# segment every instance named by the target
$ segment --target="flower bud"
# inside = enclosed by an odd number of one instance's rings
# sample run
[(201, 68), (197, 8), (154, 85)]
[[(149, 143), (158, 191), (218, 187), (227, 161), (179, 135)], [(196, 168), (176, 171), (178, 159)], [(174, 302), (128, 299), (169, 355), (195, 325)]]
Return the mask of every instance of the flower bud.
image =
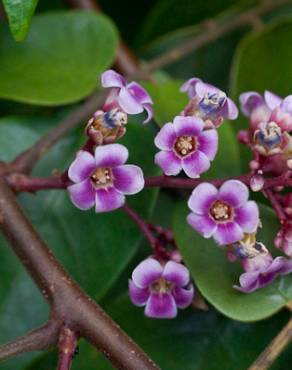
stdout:
[(265, 181), (262, 175), (258, 174), (257, 174), (253, 176), (252, 177), (250, 180), (250, 185), (251, 189), (255, 192), (261, 191), (264, 185)]

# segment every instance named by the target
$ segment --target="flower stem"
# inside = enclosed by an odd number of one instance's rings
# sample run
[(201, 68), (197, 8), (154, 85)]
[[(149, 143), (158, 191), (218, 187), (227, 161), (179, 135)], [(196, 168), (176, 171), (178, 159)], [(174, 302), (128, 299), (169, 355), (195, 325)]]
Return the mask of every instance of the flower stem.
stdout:
[(291, 343), (292, 337), (292, 317), (289, 321), (278, 334), (265, 349), (256, 360), (249, 368), (248, 370), (264, 370), (268, 369), (279, 356), (287, 346)]
[(57, 370), (70, 370), (72, 362), (75, 352), (77, 345), (77, 337), (75, 333), (70, 329), (68, 327), (64, 326), (61, 330), (60, 334), (58, 347), (59, 351), (59, 358)]

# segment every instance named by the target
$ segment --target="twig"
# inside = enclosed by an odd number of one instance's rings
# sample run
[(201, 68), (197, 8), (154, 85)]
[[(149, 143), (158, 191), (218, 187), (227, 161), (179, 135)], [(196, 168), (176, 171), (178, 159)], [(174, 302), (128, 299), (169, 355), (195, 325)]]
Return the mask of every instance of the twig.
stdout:
[(285, 213), (281, 205), (276, 198), (274, 194), (270, 189), (267, 189), (263, 191), (263, 194), (266, 196), (274, 210), (281, 224), (283, 224), (287, 218)]
[(70, 370), (72, 362), (75, 352), (77, 344), (77, 337), (75, 333), (69, 328), (65, 326), (61, 329), (58, 346), (59, 352), (59, 357), (57, 370)]
[(166, 52), (146, 64), (141, 70), (141, 75), (146, 75), (153, 71), (170, 64), (178, 60), (203, 46), (216, 40), (226, 34), (245, 25), (249, 24), (257, 17), (275, 9), (281, 6), (291, 2), (291, 0), (279, 0), (275, 1), (267, 0), (259, 4), (259, 5), (245, 11), (233, 17), (221, 24), (212, 23), (212, 26), (207, 29), (203, 27), (206, 22), (202, 23), (203, 31), (192, 39), (181, 44), (176, 48)]
[(100, 349), (117, 368), (131, 370), (155, 370), (159, 369), (153, 362), (112, 320), (94, 301), (89, 298), (75, 282), (71, 279), (26, 218), (13, 193), (4, 179), (0, 177), (0, 226), (4, 235), (10, 243), (14, 252), (18, 257), (29, 273), (50, 305), (52, 311), (52, 315), (72, 330), (92, 343), (96, 348)]
[(254, 363), (250, 366), (248, 370), (264, 370), (268, 369), (279, 356), (287, 346), (287, 345), (291, 343), (292, 337), (292, 317), (289, 321), (285, 326), (271, 342), (261, 354)]
[(101, 105), (105, 96), (105, 92), (100, 92), (94, 94), (87, 99), (82, 105), (77, 108), (58, 124), (51, 129), (29, 149), (19, 154), (11, 164), (11, 172), (30, 173), (36, 163), (57, 141), (68, 133), (79, 124), (87, 120), (93, 112), (97, 110)]
[(152, 233), (149, 226), (148, 225), (132, 208), (127, 205), (124, 205), (123, 208), (124, 210), (137, 225), (142, 232), (145, 237), (148, 241), (152, 248), (155, 249), (157, 242), (156, 238), (155, 237)]
[(50, 319), (48, 323), (41, 327), (35, 330), (16, 340), (6, 344), (0, 346), (0, 360), (2, 361), (10, 358), (22, 353), (33, 351), (38, 351), (47, 349), (54, 346), (58, 339), (59, 326), (57, 320)]

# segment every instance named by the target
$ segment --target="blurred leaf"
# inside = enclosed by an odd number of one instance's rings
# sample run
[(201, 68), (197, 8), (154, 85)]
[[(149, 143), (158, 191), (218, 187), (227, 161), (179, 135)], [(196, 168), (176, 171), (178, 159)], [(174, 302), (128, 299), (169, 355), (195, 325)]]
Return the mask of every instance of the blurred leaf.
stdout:
[(11, 32), (13, 36), (16, 41), (23, 41), (27, 35), (31, 22), (38, 0), (3, 0), (4, 9), (8, 17), (9, 24)]
[[(35, 195), (29, 194), (21, 194), (20, 200), (28, 216), (37, 230), (48, 244), (58, 258), (73, 277), (94, 299), (100, 300), (120, 275), (137, 250), (142, 237), (136, 226), (125, 214), (122, 210), (106, 214), (95, 214), (93, 210), (89, 211), (80, 211), (72, 205), (66, 191), (44, 191)], [(24, 331), (23, 327), (32, 327), (39, 322), (38, 307), (34, 308), (34, 301), (38, 302), (39, 294), (28, 277), (23, 273), (19, 282), (18, 271), (14, 266), (21, 263), (8, 260), (3, 269), (2, 277), (3, 291), (2, 297), (0, 285), (0, 299), (6, 311), (10, 308), (4, 304), (14, 297), (14, 301), (19, 296), (19, 303), (17, 307), (17, 321), (13, 316), (3, 315), (4, 323), (0, 314), (0, 328), (3, 327), (3, 342), (7, 340), (5, 328), (10, 328), (11, 335)], [(0, 144), (0, 158), (8, 160), (12, 159), (14, 155), (24, 149), (39, 137), (39, 129), (35, 124), (36, 117), (32, 121), (13, 118), (8, 119), (4, 118), (0, 123), (0, 137), (6, 138)], [(146, 127), (128, 124), (127, 134), (122, 141), (128, 148), (130, 153), (129, 163), (140, 165), (143, 169), (145, 175), (155, 175), (157, 170), (153, 163), (154, 147), (152, 135)], [(48, 176), (53, 169), (64, 170), (72, 162), (80, 140), (79, 135), (74, 135), (61, 141), (39, 164), (34, 173), (37, 176)], [(157, 189), (148, 189), (137, 195), (126, 198), (130, 204), (143, 216), (148, 217), (154, 206), (157, 194)], [(7, 253), (6, 248), (1, 242), (1, 253)], [(43, 318), (46, 312), (42, 305), (41, 317)], [(24, 321), (22, 326), (14, 328), (14, 324), (18, 324)], [(21, 300), (24, 295), (32, 298)], [(17, 280), (13, 288), (8, 283), (13, 284)], [(0, 369), (7, 370), (6, 365)], [(10, 273), (5, 277), (6, 270)], [(147, 156), (144, 155), (147, 147)], [(19, 360), (24, 361), (22, 356)]]
[[(282, 314), (263, 322), (250, 324), (235, 322), (227, 319), (214, 311), (206, 312), (200, 312), (189, 309), (185, 311), (180, 311), (178, 318), (171, 320), (157, 320), (144, 317), (142, 308), (134, 307), (129, 301), (127, 295), (122, 295), (109, 308), (109, 313), (121, 326), (150, 356), (164, 370), (176, 370), (180, 369), (189, 370), (218, 370), (218, 363), (223, 370), (245, 370), (250, 365), (269, 342), (277, 333), (289, 318), (288, 312)], [(74, 360), (72, 370), (110, 370), (114, 368), (99, 354), (97, 350), (81, 340), (79, 354)], [(56, 353), (51, 353), (42, 357), (26, 370), (49, 370), (55, 367), (56, 361)]]
[(0, 28), (0, 97), (23, 102), (44, 105), (58, 105), (76, 101), (90, 94), (97, 85), (97, 79), (99, 74), (112, 63), (117, 45), (117, 35), (112, 23), (104, 16), (84, 11), (68, 11), (35, 16), (29, 35), (25, 42), (18, 44), (11, 39), (8, 29), (2, 24)]
[(153, 100), (154, 104), (154, 118), (161, 128), (165, 123), (173, 121), (174, 117), (180, 114), (180, 113), (187, 104), (188, 100), (187, 94), (183, 93), (181, 94), (179, 90), (183, 82), (184, 81), (168, 79), (170, 80), (161, 83), (143, 82), (143, 85), (149, 93)]
[[(231, 78), (230, 84), (233, 98), (237, 100), (239, 96), (242, 92), (253, 90), (262, 93), (267, 89), (283, 96), (291, 94), (292, 76), (292, 66), (291, 62), (292, 54), (292, 50), (289, 46), (292, 35), (292, 19), (290, 19), (274, 24), (265, 30), (258, 32), (254, 32), (242, 40), (237, 49), (233, 62)], [(248, 162), (251, 158), (250, 150), (241, 144), (241, 153), (243, 158), (244, 170), (248, 169)], [(236, 130), (242, 129), (248, 127), (248, 121), (242, 114), (235, 126)], [(250, 79), (249, 76), (255, 76)]]
[[(246, 294), (236, 291), (232, 286), (238, 283), (239, 276), (242, 271), (238, 263), (230, 263), (227, 259), (224, 250), (216, 246), (215, 242), (211, 239), (205, 239), (193, 230), (186, 222), (186, 216), (191, 211), (187, 209), (186, 202), (182, 202), (178, 207), (174, 217), (174, 229), (176, 241), (184, 260), (189, 268), (196, 284), (203, 295), (214, 307), (227, 316), (233, 319), (243, 321), (253, 321), (265, 318), (273, 314), (283, 307), (288, 301), (292, 299), (292, 275), (281, 277), (277, 279), (269, 286), (250, 294)], [(263, 241), (268, 248), (271, 249), (273, 239), (279, 227), (277, 219), (272, 210), (263, 206), (260, 208), (263, 227), (259, 232), (258, 240)]]

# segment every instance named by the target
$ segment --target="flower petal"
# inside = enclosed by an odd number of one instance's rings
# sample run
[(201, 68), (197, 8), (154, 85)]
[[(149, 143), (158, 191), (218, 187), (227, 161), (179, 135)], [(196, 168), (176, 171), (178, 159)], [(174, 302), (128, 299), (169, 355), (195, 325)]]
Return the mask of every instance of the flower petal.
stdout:
[(224, 109), (226, 112), (224, 113), (224, 117), (228, 119), (233, 120), (237, 118), (238, 116), (238, 109), (236, 105), (231, 98), (227, 98), (226, 103)]
[(282, 100), (281, 108), (283, 111), (288, 113), (292, 114), (292, 95), (288, 95), (290, 96), (285, 97), (283, 101)]
[(101, 83), (103, 87), (120, 87), (120, 88), (126, 85), (126, 81), (123, 76), (122, 76), (113, 70), (106, 70), (101, 76)]
[(248, 293), (251, 292), (255, 291), (259, 286), (259, 272), (247, 272), (249, 273), (245, 273), (241, 274), (239, 281), (240, 281), (240, 287), (238, 286), (234, 286), (234, 288), (240, 291)]
[(153, 116), (153, 110), (151, 104), (146, 103), (144, 104), (143, 105), (143, 106), (147, 113), (147, 117), (146, 118), (143, 122), (143, 124), (144, 124), (148, 123), (152, 118)]
[(164, 267), (164, 269), (162, 275), (163, 278), (168, 281), (175, 284), (175, 285), (183, 287), (184, 286), (188, 284), (190, 279), (190, 275), (189, 271), (183, 264), (172, 261), (168, 261)]
[(153, 104), (153, 102), (150, 96), (146, 90), (139, 84), (136, 82), (132, 82), (127, 85), (127, 89), (131, 91), (132, 95), (134, 95), (137, 101), (142, 104), (148, 103), (149, 104)]
[(132, 274), (132, 279), (134, 283), (137, 287), (144, 288), (148, 287), (151, 284), (155, 281), (160, 278), (163, 271), (163, 269), (160, 263), (156, 260), (152, 258), (147, 258), (147, 259), (141, 262), (134, 270)]
[(150, 295), (149, 289), (147, 288), (140, 288), (136, 286), (132, 280), (129, 280), (129, 295), (131, 300), (134, 305), (139, 306), (144, 306), (146, 303)]
[(180, 91), (183, 92), (187, 92), (189, 96), (190, 99), (197, 95), (195, 88), (196, 84), (202, 81), (198, 78), (192, 78), (188, 80), (180, 87)]
[(144, 108), (143, 107), (141, 103), (137, 100), (135, 96), (131, 94), (131, 93), (126, 87), (122, 87), (119, 94), (118, 100), (119, 104), (123, 111), (129, 114), (137, 114), (142, 112)]
[(260, 274), (259, 279), (259, 288), (263, 288), (272, 283), (278, 275), (278, 272), (276, 271), (270, 271), (263, 274)]
[(217, 228), (213, 236), (216, 241), (219, 245), (226, 245), (234, 243), (242, 239), (244, 235), (242, 230), (238, 224), (234, 222), (229, 222), (227, 223), (217, 224)]
[(217, 188), (213, 185), (208, 183), (203, 183), (199, 185), (193, 190), (193, 191), (188, 201), (188, 207), (194, 212), (201, 215), (205, 214), (206, 216), (208, 213), (209, 209), (214, 201), (217, 199), (218, 192)]
[(96, 166), (99, 167), (112, 167), (119, 166), (123, 164), (127, 161), (128, 157), (128, 151), (126, 147), (120, 144), (107, 144), (109, 145), (98, 146), (95, 150), (95, 156)]
[[(284, 263), (283, 263), (280, 271), (280, 275), (284, 275), (288, 274), (292, 272), (292, 260), (291, 258), (289, 259), (285, 259)], [(278, 257), (274, 259), (281, 258), (285, 258), (283, 257)]]
[(146, 305), (145, 310), (145, 314), (147, 317), (158, 318), (172, 318), (176, 317), (177, 313), (177, 307), (175, 301), (173, 297), (170, 293), (159, 294), (155, 293), (151, 293)]
[(222, 91), (216, 87), (207, 83), (205, 83), (201, 81), (202, 82), (198, 82), (195, 87), (197, 95), (201, 98), (202, 98), (208, 94), (222, 93)]
[(225, 201), (230, 205), (233, 207), (239, 207), (243, 205), (248, 201), (249, 193), (247, 186), (240, 181), (238, 180), (228, 180), (220, 187), (219, 192), (219, 199)]
[(192, 303), (194, 295), (194, 287), (191, 285), (190, 287), (186, 289), (187, 288), (176, 287), (173, 289), (172, 294), (176, 303), (177, 307), (181, 309), (185, 309), (187, 307)]
[(196, 151), (190, 155), (182, 159), (182, 167), (187, 176), (191, 178), (195, 178), (199, 177), (199, 175), (207, 171), (210, 167), (210, 162), (208, 158), (204, 153), (199, 150)]
[(154, 140), (155, 145), (160, 149), (163, 150), (171, 150), (177, 138), (174, 128), (174, 125), (171, 123), (166, 123), (161, 129), (156, 136)]
[(269, 108), (270, 109), (272, 110), (279, 106), (282, 102), (282, 98), (275, 94), (267, 90), (266, 90), (264, 94), (264, 98), (266, 103)]
[(240, 105), (241, 105), (241, 109), (244, 115), (248, 117), (254, 109), (255, 109), (259, 106), (264, 104), (265, 103), (263, 97), (258, 93), (253, 91), (249, 91), (249, 92), (242, 93), (239, 97)]
[(259, 222), (259, 210), (257, 205), (256, 202), (252, 201), (248, 201), (244, 206), (240, 207), (235, 210), (235, 222), (239, 224), (239, 225), (245, 233), (251, 233), (255, 232), (258, 226)]
[(77, 183), (82, 181), (89, 177), (91, 173), (96, 167), (96, 163), (93, 155), (86, 151), (79, 151), (77, 154), (76, 158), (70, 166), (68, 172), (68, 176), (72, 181)]
[(198, 117), (180, 116), (176, 116), (173, 122), (174, 129), (177, 137), (186, 136), (197, 136), (202, 132), (204, 125), (204, 123), (202, 119)]
[(208, 130), (204, 131), (198, 136), (199, 150), (202, 152), (207, 156), (209, 160), (213, 160), (215, 158), (218, 148), (218, 135), (217, 130), (213, 129)]
[(89, 179), (87, 179), (79, 183), (72, 185), (67, 188), (72, 202), (76, 207), (82, 210), (84, 210), (89, 209), (93, 207), (95, 203), (95, 191)]
[(143, 173), (140, 167), (133, 165), (124, 165), (118, 166), (113, 168), (114, 186), (117, 190), (125, 194), (135, 194), (139, 192), (143, 189), (144, 185), (144, 178)]
[(200, 234), (204, 236), (204, 238), (209, 238), (214, 234), (217, 229), (217, 226), (215, 222), (208, 216), (203, 215), (199, 215), (192, 213), (190, 213), (187, 217), (187, 222)]
[(107, 212), (117, 209), (121, 207), (122, 207), (125, 202), (125, 196), (119, 192), (113, 187), (109, 187), (105, 189), (101, 188), (96, 190), (95, 203), (95, 209), (96, 213)]
[(181, 161), (173, 152), (169, 151), (159, 151), (155, 156), (155, 164), (157, 164), (162, 170), (167, 176), (176, 175), (180, 172), (182, 168)]

